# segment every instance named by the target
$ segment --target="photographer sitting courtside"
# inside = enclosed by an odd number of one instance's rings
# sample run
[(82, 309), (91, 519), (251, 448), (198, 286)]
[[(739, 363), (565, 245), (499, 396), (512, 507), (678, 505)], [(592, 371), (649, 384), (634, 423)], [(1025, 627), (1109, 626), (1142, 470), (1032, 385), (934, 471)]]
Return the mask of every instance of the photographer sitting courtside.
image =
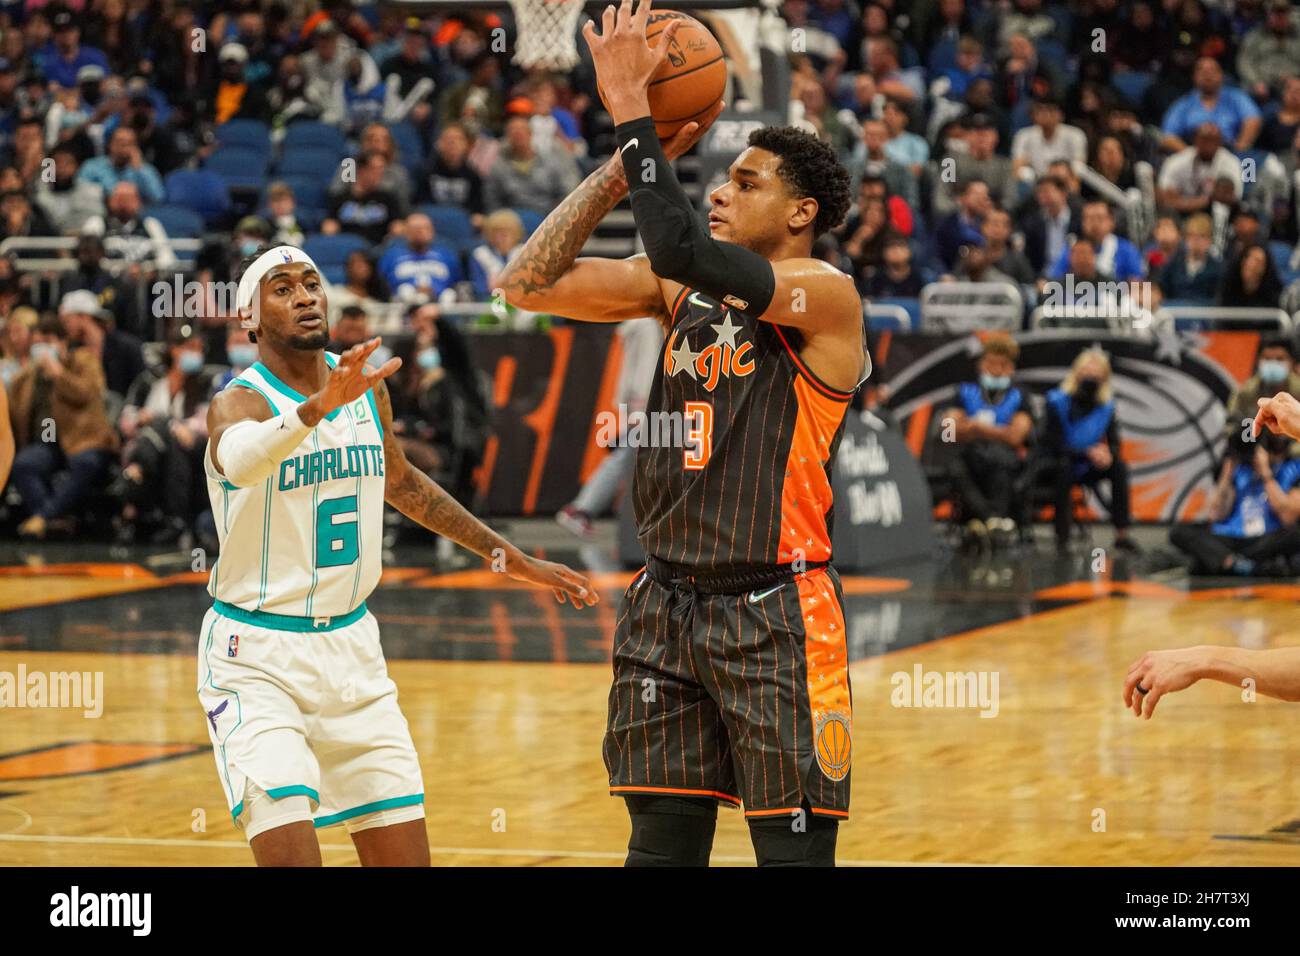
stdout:
[(1013, 516), (1024, 517), (1016, 501), (1024, 496), (1015, 494), (1028, 456), (1027, 445), (1034, 426), (1022, 392), (1011, 384), (1020, 347), (1008, 334), (1000, 333), (986, 338), (979, 364), (979, 381), (962, 383), (958, 389), (959, 405), (944, 412), (944, 429), (952, 422), (952, 437), (960, 447), (950, 466), (968, 536), (979, 544), (990, 538), (996, 545), (1013, 542), (1018, 524)]
[(1210, 506), (1211, 520), (1209, 525), (1180, 524), (1170, 530), (1170, 542), (1192, 558), (1192, 574), (1284, 575), (1294, 570), (1292, 563), (1300, 554), (1300, 529), (1295, 524), (1300, 515), (1300, 460), (1290, 456), (1291, 439), (1265, 430), (1256, 441), (1247, 440), (1239, 430), (1229, 439), (1229, 447)]

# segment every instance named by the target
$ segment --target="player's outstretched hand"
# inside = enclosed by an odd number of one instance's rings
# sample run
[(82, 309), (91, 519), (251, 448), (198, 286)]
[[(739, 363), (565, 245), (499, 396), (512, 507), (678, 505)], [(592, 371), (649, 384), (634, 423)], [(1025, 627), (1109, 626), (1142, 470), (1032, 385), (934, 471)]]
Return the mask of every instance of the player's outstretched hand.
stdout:
[(367, 359), (381, 343), (381, 338), (375, 337), (369, 341), (354, 346), (342, 354), (322, 389), (307, 400), (321, 417), (363, 396), (378, 382), (394, 373), (402, 364), (401, 358), (393, 357), (378, 368), (372, 368), (367, 365)]
[(599, 593), (585, 576), (562, 564), (536, 559), (522, 553), (506, 563), (506, 574), (515, 579), (551, 589), (559, 603), (563, 604), (567, 599), (578, 609), (599, 603)]
[(1149, 651), (1131, 665), (1125, 679), (1123, 697), (1125, 705), (1138, 717), (1151, 717), (1160, 698), (1165, 694), (1183, 690), (1200, 680), (1203, 674), (1203, 653), (1200, 647), (1158, 651)]
[(653, 0), (641, 0), (634, 10), (632, 0), (620, 0), (618, 8), (611, 4), (604, 9), (599, 34), (593, 21), (586, 22), (582, 31), (591, 51), (598, 78), (607, 96), (617, 97), (633, 93), (644, 94), (658, 68), (667, 58), (672, 41), (683, 21), (673, 19), (658, 35), (653, 48), (646, 38), (647, 24)]
[(1272, 432), (1300, 440), (1300, 401), (1287, 392), (1280, 392), (1271, 398), (1258, 398), (1259, 408), (1253, 424), (1253, 434), (1257, 436), (1263, 427), (1267, 427)]

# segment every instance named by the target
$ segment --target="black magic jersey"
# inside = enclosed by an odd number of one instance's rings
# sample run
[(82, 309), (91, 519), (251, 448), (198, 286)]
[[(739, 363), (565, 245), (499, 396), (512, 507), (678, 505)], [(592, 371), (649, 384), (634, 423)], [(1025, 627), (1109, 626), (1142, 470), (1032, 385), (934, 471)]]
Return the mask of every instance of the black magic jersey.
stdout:
[(647, 407), (652, 424), (660, 413), (676, 413), (684, 419), (687, 447), (642, 447), (637, 454), (633, 498), (639, 541), (649, 556), (705, 570), (826, 562), (831, 556), (832, 503), (830, 469), (852, 393), (822, 383), (799, 359), (800, 332), (748, 317), (694, 290), (683, 288), (673, 302), (671, 331), (665, 343)]

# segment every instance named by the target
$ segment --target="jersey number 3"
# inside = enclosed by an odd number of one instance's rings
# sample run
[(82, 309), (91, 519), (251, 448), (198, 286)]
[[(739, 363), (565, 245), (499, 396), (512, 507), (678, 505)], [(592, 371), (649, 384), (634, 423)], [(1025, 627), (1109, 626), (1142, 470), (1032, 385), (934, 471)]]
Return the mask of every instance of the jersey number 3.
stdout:
[[(316, 568), (344, 566), (354, 563), (359, 558), (357, 512), (357, 497), (353, 495), (322, 501), (318, 506), (316, 524)], [(338, 521), (339, 516), (347, 520)]]
[(702, 470), (710, 459), (712, 450), (713, 410), (711, 403), (699, 401), (687, 401), (684, 414), (685, 435), (684, 466), (685, 470)]

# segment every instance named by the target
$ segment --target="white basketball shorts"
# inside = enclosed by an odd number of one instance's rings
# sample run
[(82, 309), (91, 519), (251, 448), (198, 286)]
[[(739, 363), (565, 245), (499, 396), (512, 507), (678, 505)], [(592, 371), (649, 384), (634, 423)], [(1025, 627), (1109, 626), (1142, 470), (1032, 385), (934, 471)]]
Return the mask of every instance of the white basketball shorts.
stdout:
[(326, 620), (267, 614), (218, 602), (204, 617), (198, 651), (198, 694), (213, 745), (216, 764), (232, 817), (250, 840), (264, 830), (309, 818), (317, 828), (345, 824), (350, 832), (424, 818), (421, 769), (407, 723), (398, 706), (396, 685), (388, 676), (375, 618), (362, 606), (350, 614)]

